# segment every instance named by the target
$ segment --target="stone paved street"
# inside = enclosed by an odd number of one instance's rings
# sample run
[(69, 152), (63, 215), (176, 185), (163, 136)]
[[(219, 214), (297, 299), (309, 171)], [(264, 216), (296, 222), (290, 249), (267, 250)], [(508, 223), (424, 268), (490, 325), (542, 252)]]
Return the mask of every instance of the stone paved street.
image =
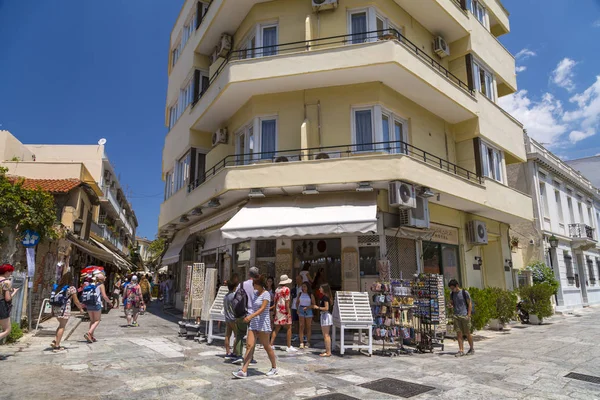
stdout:
[(212, 346), (177, 338), (176, 318), (161, 314), (159, 304), (153, 304), (150, 313), (140, 317), (140, 328), (126, 328), (122, 310), (113, 310), (104, 317), (96, 335), (100, 341), (91, 345), (82, 341), (87, 325), (82, 323), (65, 343), (67, 351), (55, 355), (49, 349), (50, 336), (37, 336), (17, 345), (0, 347), (0, 354), (9, 355), (5, 361), (0, 361), (2, 394), (3, 400), (30, 399), (224, 399), (228, 398), (299, 399), (339, 392), (360, 399), (396, 399), (400, 398), (356, 386), (386, 377), (432, 386), (436, 389), (411, 398), (423, 399), (600, 399), (600, 385), (564, 378), (571, 371), (591, 375), (600, 375), (600, 309), (584, 309), (575, 315), (555, 316), (542, 326), (515, 326), (507, 333), (483, 332), (476, 344), (477, 355), (458, 359), (453, 356), (458, 346), (453, 340), (447, 340), (445, 350), (433, 353), (390, 358), (374, 356), (369, 358), (356, 352), (327, 359), (319, 359), (318, 350), (304, 351), (292, 356), (278, 350), (280, 374), (272, 379), (264, 375), (270, 367), (264, 351), (258, 349), (256, 356), (258, 362), (249, 379), (241, 381), (230, 379), (235, 367), (224, 362), (221, 341)]

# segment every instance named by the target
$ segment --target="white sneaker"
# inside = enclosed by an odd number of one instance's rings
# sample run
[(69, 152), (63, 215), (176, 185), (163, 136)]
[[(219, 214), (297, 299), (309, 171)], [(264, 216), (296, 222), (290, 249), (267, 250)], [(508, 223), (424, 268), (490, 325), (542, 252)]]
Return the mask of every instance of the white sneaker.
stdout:
[(247, 373), (246, 373), (241, 370), (232, 373), (234, 378), (239, 379), (243, 379), (247, 378)]
[(266, 376), (273, 376), (278, 374), (278, 369), (276, 368), (271, 368), (266, 374)]
[(298, 352), (298, 349), (297, 349), (292, 346), (291, 347), (287, 347), (286, 350), (286, 352), (290, 353), (291, 352)]

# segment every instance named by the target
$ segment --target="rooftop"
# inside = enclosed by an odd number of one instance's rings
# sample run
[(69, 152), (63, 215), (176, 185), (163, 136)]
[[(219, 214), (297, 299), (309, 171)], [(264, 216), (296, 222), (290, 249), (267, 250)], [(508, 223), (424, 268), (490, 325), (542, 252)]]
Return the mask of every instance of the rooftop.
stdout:
[(23, 184), (22, 183), (23, 188), (32, 190), (39, 189), (54, 194), (67, 193), (83, 184), (82, 180), (74, 179), (33, 179), (16, 176), (11, 176), (9, 179), (14, 182), (22, 180)]

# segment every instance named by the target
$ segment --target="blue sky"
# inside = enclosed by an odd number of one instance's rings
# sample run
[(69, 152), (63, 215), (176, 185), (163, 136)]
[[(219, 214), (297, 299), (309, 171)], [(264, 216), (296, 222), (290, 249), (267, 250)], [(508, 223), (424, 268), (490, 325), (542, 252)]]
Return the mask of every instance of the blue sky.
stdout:
[(553, 152), (566, 159), (580, 158), (600, 153), (600, 92), (600, 14), (600, 0), (502, 0), (511, 15), (511, 33), (500, 38), (501, 42), (517, 57), (517, 65), (519, 93), (499, 99), (500, 104), (523, 123), (531, 136), (547, 145)]
[(159, 209), (163, 196), (163, 185), (161, 179), (161, 156), (166, 130), (164, 120), (170, 31), (184, 0), (56, 0), (51, 1), (29, 0), (0, 0), (0, 129), (9, 130), (24, 143), (42, 143), (95, 144), (101, 138), (107, 138), (106, 150), (120, 177), (121, 184), (126, 188), (139, 221), (138, 235), (153, 238), (156, 232)]
[[(169, 33), (184, 0), (64, 0), (50, 1), (28, 0), (0, 0), (0, 128), (9, 130), (25, 143), (70, 143), (93, 144), (103, 137), (107, 139), (107, 152), (129, 194), (140, 223), (137, 234), (153, 238), (156, 232), (159, 207), (163, 197), (163, 185), (161, 179), (161, 153), (166, 132), (164, 121)], [(519, 54), (518, 93), (501, 99), (502, 105), (524, 123), (531, 135), (565, 158), (576, 158), (600, 153), (599, 121), (600, 111), (600, 21), (600, 0), (503, 0), (511, 15), (511, 33), (500, 39), (513, 54)]]

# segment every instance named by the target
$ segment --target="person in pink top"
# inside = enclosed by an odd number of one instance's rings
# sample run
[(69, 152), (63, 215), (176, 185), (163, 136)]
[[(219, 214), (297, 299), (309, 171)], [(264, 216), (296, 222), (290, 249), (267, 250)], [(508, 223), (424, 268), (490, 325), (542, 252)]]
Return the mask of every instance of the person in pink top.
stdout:
[(286, 352), (295, 352), (298, 350), (291, 346), (292, 332), (291, 327), (292, 323), (291, 304), (291, 290), (286, 286), (293, 282), (287, 275), (282, 275), (280, 279), (279, 286), (275, 291), (274, 302), (274, 330), (271, 337), (271, 346), (273, 346), (278, 333), (283, 326), (286, 330), (287, 347)]

